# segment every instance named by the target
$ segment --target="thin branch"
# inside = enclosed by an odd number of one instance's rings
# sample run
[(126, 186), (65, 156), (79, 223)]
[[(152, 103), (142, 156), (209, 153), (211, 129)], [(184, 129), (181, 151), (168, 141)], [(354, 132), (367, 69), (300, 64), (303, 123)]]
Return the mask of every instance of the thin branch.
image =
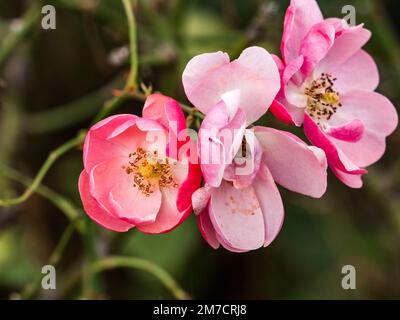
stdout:
[(22, 20), (22, 25), (17, 29), (19, 30), (9, 32), (5, 38), (4, 38), (0, 47), (0, 67), (4, 63), (17, 46), (26, 38), (33, 29), (34, 26), (40, 15), (39, 7), (35, 4), (33, 4), (26, 14)]
[(94, 124), (108, 116), (110, 114), (125, 102), (131, 98), (131, 94), (127, 93), (124, 92), (123, 94), (117, 97), (115, 97), (109, 101), (105, 103), (103, 107), (100, 110), (94, 119), (93, 118), (92, 124)]
[[(49, 264), (55, 267), (59, 264), (64, 251), (72, 236), (80, 221), (79, 218), (71, 222), (64, 231), (52, 254), (49, 259)], [(23, 300), (32, 299), (36, 295), (39, 290), (41, 282), (42, 276), (40, 273), (39, 276), (31, 283), (24, 288), (21, 293), (15, 296), (14, 299), (19, 299)]]
[(100, 292), (102, 288), (102, 284), (101, 279), (98, 274), (92, 271), (91, 266), (94, 262), (98, 261), (98, 254), (96, 246), (96, 241), (95, 226), (90, 220), (86, 220), (86, 224), (85, 233), (83, 236), (83, 241), (85, 256), (85, 261), (83, 266), (82, 291), (83, 297), (87, 299), (98, 297)]
[(129, 31), (130, 49), (130, 74), (125, 87), (125, 91), (134, 91), (137, 87), (138, 65), (137, 35), (136, 23), (131, 0), (122, 0), (127, 18)]
[[(69, 220), (73, 221), (80, 216), (80, 210), (74, 206), (74, 204), (68, 199), (57, 193), (51, 189), (46, 186), (42, 184), (36, 189), (36, 193), (37, 193), (48, 200), (52, 203), (58, 208), (67, 216)], [(31, 185), (33, 180), (16, 170), (4, 164), (0, 163), (0, 170), (5, 177), (12, 180), (16, 181), (28, 187)], [(79, 229), (82, 230), (81, 226)]]
[(14, 198), (6, 199), (0, 199), (0, 206), (5, 207), (16, 205), (21, 203), (28, 199), (39, 187), (43, 179), (49, 170), (56, 160), (69, 151), (74, 148), (81, 144), (84, 140), (85, 134), (84, 132), (80, 132), (76, 137), (68, 141), (51, 152), (30, 185), (27, 188), (23, 194), (18, 197)]
[(92, 272), (95, 273), (103, 272), (104, 271), (119, 268), (131, 268), (145, 271), (151, 274), (160, 280), (163, 284), (171, 293), (175, 298), (181, 300), (185, 300), (190, 299), (189, 294), (182, 289), (179, 285), (172, 277), (172, 276), (159, 266), (154, 263), (140, 258), (130, 257), (114, 256), (95, 262), (92, 266)]
[[(130, 0), (122, 0), (126, 11), (128, 21), (130, 37), (131, 59), (131, 71), (122, 95), (115, 97), (103, 106), (93, 121), (93, 124), (103, 119), (110, 114), (128, 99), (133, 98), (141, 101), (145, 101), (146, 95), (132, 89), (136, 88), (136, 81), (138, 70), (138, 63), (136, 31), (136, 25), (132, 5)], [(0, 206), (6, 207), (19, 204), (27, 200), (38, 188), (47, 173), (56, 160), (69, 151), (83, 142), (86, 133), (82, 131), (74, 138), (68, 141), (59, 147), (52, 151), (42, 166), (30, 185), (21, 196), (9, 199), (0, 199)], [(188, 114), (202, 119), (205, 116), (193, 108), (180, 103), (182, 109)]]

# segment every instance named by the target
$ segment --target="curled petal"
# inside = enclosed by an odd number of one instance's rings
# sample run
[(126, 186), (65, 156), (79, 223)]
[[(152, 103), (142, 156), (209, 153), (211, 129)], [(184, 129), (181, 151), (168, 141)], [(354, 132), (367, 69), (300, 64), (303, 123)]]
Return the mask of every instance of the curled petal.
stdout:
[(364, 131), (364, 127), (363, 122), (357, 119), (352, 121), (341, 126), (335, 126), (337, 127), (330, 126), (327, 131), (327, 134), (333, 138), (348, 142), (355, 142), (359, 141), (362, 137)]
[(265, 230), (262, 212), (254, 190), (252, 188), (236, 189), (227, 182), (223, 181), (220, 187), (213, 190), (210, 202), (210, 219), (218, 236), (220, 237), (223, 246), (232, 251), (247, 251), (256, 249), (262, 247), (265, 241)]
[(231, 120), (228, 109), (224, 102), (221, 102), (210, 110), (203, 122), (199, 132), (198, 147), (202, 172), (205, 180), (211, 187), (218, 187), (221, 183), (226, 166), (230, 163), (234, 156), (237, 152), (241, 145), (243, 136), (245, 131), (246, 121), (244, 113), (240, 108)]
[(396, 110), (391, 102), (385, 97), (376, 92), (360, 91), (354, 91), (342, 96), (341, 100), (343, 107), (334, 115), (329, 123), (332, 126), (342, 126), (348, 122), (353, 123), (358, 121), (362, 122), (364, 129), (360, 138), (354, 142), (349, 142), (341, 140), (335, 140), (334, 143), (349, 160), (359, 167), (366, 167), (376, 162), (383, 156), (386, 146), (386, 137), (394, 131), (398, 123), (398, 116)]
[(270, 108), (271, 113), (279, 120), (286, 124), (290, 125), (294, 125), (295, 123), (291, 115), (288, 111), (286, 107), (282, 103), (275, 99), (273, 103)]
[(315, 149), (308, 147), (305, 143), (295, 136), (287, 132), (277, 130), (270, 128), (260, 127), (256, 127), (255, 130), (257, 137), (264, 150), (264, 160), (274, 179), (277, 183), (292, 191), (318, 198), (322, 196), (325, 192), (327, 187), (327, 164), (326, 160), (321, 163), (321, 153), (315, 153)]
[(131, 223), (127, 222), (113, 216), (101, 206), (99, 204), (90, 194), (89, 181), (89, 176), (87, 172), (83, 170), (79, 178), (79, 191), (83, 206), (84, 209), (88, 216), (101, 226), (112, 231), (121, 232), (125, 232), (135, 226)]
[(235, 107), (239, 107), (244, 110), (248, 124), (253, 122), (266, 112), (279, 90), (280, 86), (280, 79), (278, 69), (271, 55), (265, 50), (259, 47), (250, 47), (243, 51), (239, 58), (231, 62), (226, 54), (221, 52), (204, 54), (195, 57), (189, 62), (184, 71), (182, 79), (185, 91), (188, 98), (201, 112), (206, 113), (223, 99), (224, 94), (234, 91), (240, 92), (240, 99)]
[(211, 195), (211, 191), (213, 189), (208, 185), (207, 184), (203, 187), (198, 189), (194, 192), (192, 196), (192, 200), (193, 210), (196, 215), (198, 215), (207, 208)]
[(314, 0), (291, 0), (291, 3), (287, 10), (285, 15), (283, 37), (282, 36), (281, 50), (283, 58), (286, 64), (296, 58), (299, 54), (300, 47), (302, 41), (313, 25), (317, 24), (323, 20), (322, 14), (316, 1)]
[(180, 211), (184, 211), (188, 209), (188, 208), (192, 208), (192, 194), (199, 188), (201, 181), (202, 176), (199, 164), (197, 164), (188, 163), (186, 171), (187, 173), (184, 180), (180, 181), (180, 185), (177, 197), (177, 209)]
[(300, 50), (300, 56), (304, 56), (304, 63), (301, 68), (304, 79), (308, 77), (313, 72), (315, 67), (327, 54), (331, 48), (334, 43), (335, 39), (335, 29), (331, 24), (324, 21), (313, 26), (302, 42)]
[(143, 108), (143, 117), (154, 120), (162, 124), (167, 129), (171, 128), (175, 129), (169, 124), (172, 122), (176, 122), (177, 126), (176, 127), (178, 133), (182, 130), (186, 129), (186, 124), (184, 115), (177, 101), (167, 96), (157, 93), (155, 93), (147, 97), (145, 104)]
[(158, 187), (155, 187), (152, 194), (148, 196), (144, 195), (138, 188), (132, 186), (132, 182), (129, 184), (121, 182), (116, 184), (111, 190), (109, 194), (109, 200), (114, 212), (122, 219), (136, 225), (136, 226), (148, 224), (155, 222), (161, 205), (161, 193)]
[(129, 147), (135, 147), (135, 140), (130, 141), (131, 145), (124, 143), (127, 142), (122, 132), (118, 140), (113, 138), (117, 138), (111, 134), (121, 126), (127, 129), (126, 123), (129, 127), (133, 127), (135, 122), (138, 117), (134, 115), (126, 114), (118, 115), (107, 118), (99, 122), (90, 129), (85, 138), (83, 153), (83, 159), (86, 172), (90, 172), (93, 167), (101, 162), (108, 160), (114, 157), (123, 156), (130, 152)]
[(265, 239), (264, 246), (267, 246), (272, 243), (280, 231), (282, 227), (284, 219), (284, 210), (282, 200), (278, 189), (268, 168), (263, 164), (257, 177), (254, 184), (254, 189), (259, 201), (264, 218), (265, 230)]
[(215, 231), (209, 216), (208, 206), (204, 208), (204, 210), (198, 215), (197, 219), (200, 231), (203, 237), (210, 246), (214, 249), (218, 249), (220, 245), (220, 244), (215, 233)]
[(362, 188), (363, 185), (362, 176), (367, 173), (359, 174), (348, 173), (344, 172), (333, 166), (330, 167), (332, 171), (340, 181), (346, 185), (351, 188), (357, 189)]
[(363, 24), (355, 27), (350, 28), (342, 33), (339, 37), (336, 38), (334, 44), (325, 57), (321, 62), (322, 68), (329, 70), (333, 70), (344, 63), (360, 50), (367, 42), (371, 36), (371, 32), (363, 27)]
[(168, 232), (172, 230), (182, 223), (188, 215), (190, 213), (191, 207), (184, 212), (180, 212), (177, 207), (177, 199), (178, 189), (169, 187), (171, 188), (165, 188), (161, 190), (162, 197), (161, 202), (161, 206), (157, 215), (157, 218), (154, 223), (141, 225), (137, 226), (138, 230), (150, 234), (160, 234)]

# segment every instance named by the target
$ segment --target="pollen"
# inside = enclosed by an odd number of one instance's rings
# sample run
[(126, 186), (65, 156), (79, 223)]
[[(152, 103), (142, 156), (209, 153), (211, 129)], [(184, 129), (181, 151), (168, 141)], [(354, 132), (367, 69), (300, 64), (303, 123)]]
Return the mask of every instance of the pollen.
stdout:
[(172, 169), (175, 164), (170, 162), (168, 158), (163, 159), (158, 157), (157, 151), (146, 151), (142, 148), (138, 148), (135, 152), (129, 154), (129, 161), (128, 165), (122, 167), (128, 175), (132, 176), (133, 183), (133, 187), (138, 188), (145, 196), (149, 197), (154, 191), (157, 186), (161, 188), (168, 187), (178, 187), (178, 185), (174, 179)]
[(138, 172), (142, 177), (146, 178), (146, 179), (155, 177), (156, 175), (156, 165), (158, 164), (144, 163), (144, 165), (140, 166), (138, 170)]
[(339, 103), (340, 101), (338, 93), (334, 92), (327, 92), (323, 94), (321, 100), (327, 104), (330, 105), (335, 105)]
[(340, 93), (334, 90), (334, 84), (337, 79), (332, 77), (330, 74), (322, 73), (320, 77), (313, 81), (310, 86), (306, 88), (305, 93), (308, 97), (307, 102), (307, 111), (311, 118), (313, 118), (319, 126), (331, 118), (342, 105), (340, 102)]

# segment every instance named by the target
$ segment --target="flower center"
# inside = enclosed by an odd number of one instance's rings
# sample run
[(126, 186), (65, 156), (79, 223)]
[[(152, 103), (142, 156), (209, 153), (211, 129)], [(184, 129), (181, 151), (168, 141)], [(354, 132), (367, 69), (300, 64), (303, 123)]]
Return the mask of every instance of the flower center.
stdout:
[(148, 163), (147, 161), (143, 163), (143, 165), (138, 168), (138, 173), (143, 177), (147, 179), (150, 178), (155, 178), (158, 176), (160, 167), (158, 163)]
[(128, 175), (133, 175), (133, 187), (137, 188), (147, 197), (154, 193), (155, 186), (164, 187), (178, 187), (178, 185), (173, 178), (172, 169), (173, 164), (170, 163), (168, 158), (164, 159), (158, 158), (157, 151), (152, 152), (146, 151), (142, 148), (138, 148), (135, 152), (129, 154), (129, 165), (122, 167)]
[(322, 73), (320, 77), (313, 81), (310, 86), (306, 88), (305, 93), (308, 97), (307, 104), (307, 111), (311, 118), (316, 121), (318, 125), (322, 124), (331, 118), (333, 114), (335, 114), (338, 108), (342, 106), (340, 102), (340, 93), (334, 90), (334, 83), (337, 79), (332, 77), (330, 74)]

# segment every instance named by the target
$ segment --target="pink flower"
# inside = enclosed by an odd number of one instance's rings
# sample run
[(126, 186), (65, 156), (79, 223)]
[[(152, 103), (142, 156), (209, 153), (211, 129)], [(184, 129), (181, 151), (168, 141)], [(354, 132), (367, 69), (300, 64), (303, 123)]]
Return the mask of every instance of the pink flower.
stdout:
[(198, 216), (198, 223), (203, 236), (212, 247), (217, 248), (221, 245), (232, 252), (243, 252), (269, 245), (280, 231), (284, 217), (283, 204), (275, 182), (291, 190), (314, 197), (321, 197), (326, 189), (326, 160), (323, 151), (315, 147), (309, 147), (295, 136), (289, 133), (269, 128), (261, 127), (245, 128), (266, 112), (280, 88), (280, 82), (278, 70), (271, 56), (262, 48), (253, 47), (245, 50), (237, 60), (230, 62), (228, 56), (222, 52), (199, 55), (190, 61), (183, 74), (183, 84), (189, 100), (206, 115), (199, 132), (198, 142), (200, 162), (205, 183), (203, 187), (194, 193), (192, 198), (194, 211)]
[(84, 168), (79, 179), (79, 190), (84, 209), (90, 218), (102, 226), (113, 231), (122, 232), (134, 227), (145, 233), (164, 233), (174, 228), (186, 219), (192, 209), (191, 202), (191, 195), (199, 187), (201, 175), (198, 166), (177, 158), (177, 152), (185, 143), (177, 141), (178, 133), (186, 129), (185, 118), (177, 102), (171, 98), (158, 94), (153, 94), (147, 98), (143, 111), (143, 118), (130, 114), (124, 114), (112, 116), (99, 122), (90, 129), (85, 139), (83, 156)]
[(311, 142), (325, 151), (330, 168), (341, 181), (350, 187), (357, 188), (362, 187), (362, 175), (368, 172), (364, 169), (379, 160), (385, 152), (385, 139), (397, 128), (398, 118), (395, 108), (387, 98), (374, 91), (379, 83), (378, 71), (374, 60), (362, 48), (371, 36), (370, 32), (361, 25), (353, 27), (348, 25), (346, 21), (334, 18), (324, 20), (317, 3), (313, 0), (292, 0), (285, 17), (284, 30), (281, 47), (283, 62), (274, 57), (281, 73), (282, 89), (271, 109), (275, 116), (285, 122), (299, 126), (304, 125), (305, 133)]

